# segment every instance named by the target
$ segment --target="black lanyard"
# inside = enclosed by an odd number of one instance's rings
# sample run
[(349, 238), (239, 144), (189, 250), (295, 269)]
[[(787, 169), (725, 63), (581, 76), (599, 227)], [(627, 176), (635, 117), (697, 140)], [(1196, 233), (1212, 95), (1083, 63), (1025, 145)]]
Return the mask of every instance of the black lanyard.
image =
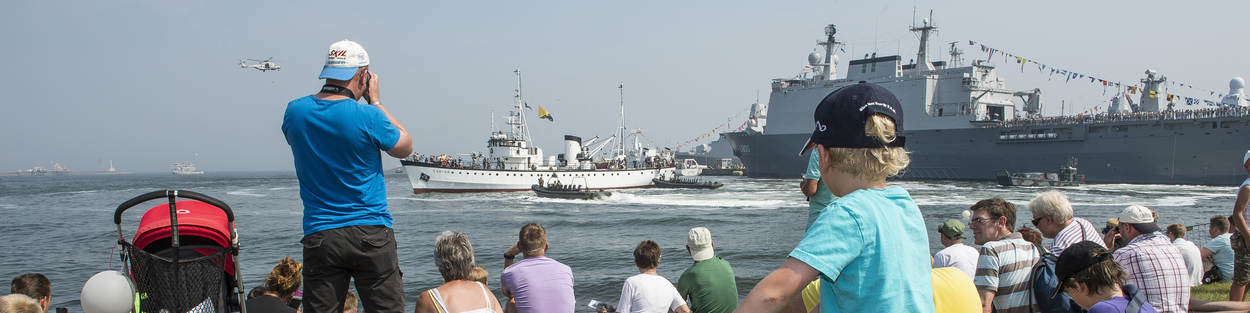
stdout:
[(351, 99), (358, 99), (351, 90), (347, 88), (338, 86), (330, 85), (325, 85), (321, 88), (321, 92), (323, 92), (342, 95), (347, 97)]

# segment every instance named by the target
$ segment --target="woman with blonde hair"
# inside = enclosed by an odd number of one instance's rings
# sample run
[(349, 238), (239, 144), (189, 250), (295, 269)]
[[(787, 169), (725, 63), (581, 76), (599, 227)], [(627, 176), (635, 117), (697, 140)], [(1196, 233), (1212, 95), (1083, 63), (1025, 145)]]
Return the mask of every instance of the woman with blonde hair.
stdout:
[(485, 285), (470, 278), (475, 264), (473, 248), (466, 235), (462, 233), (450, 231), (445, 231), (436, 238), (434, 256), (435, 263), (444, 279), (445, 283), (435, 288), (427, 290), (418, 296), (415, 313), (497, 313), (503, 311), (498, 301)]
[(274, 313), (293, 313), (298, 311), (293, 307), (289, 303), (301, 286), (302, 282), (302, 264), (288, 256), (282, 259), (272, 270), (265, 280), (264, 285), (264, 293), (254, 298), (248, 299), (246, 303), (247, 310), (251, 312)]
[(911, 161), (904, 147), (904, 138), (900, 134), (904, 111), (897, 98), (883, 87), (862, 82), (836, 90), (821, 100), (814, 113), (815, 129), (801, 153), (818, 153), (820, 172), (824, 184), (838, 198), (821, 211), (804, 236), (782, 265), (758, 283), (734, 312), (779, 312), (811, 281), (821, 279), (819, 312), (934, 312), (928, 252), (928, 233), (919, 209), (905, 189), (886, 186), (886, 178), (898, 174)]

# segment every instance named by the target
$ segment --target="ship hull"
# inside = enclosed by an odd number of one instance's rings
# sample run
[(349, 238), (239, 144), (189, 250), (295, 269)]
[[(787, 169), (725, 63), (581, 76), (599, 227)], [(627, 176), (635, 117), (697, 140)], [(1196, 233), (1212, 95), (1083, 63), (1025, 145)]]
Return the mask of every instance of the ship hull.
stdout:
[(532, 186), (541, 178), (546, 182), (550, 182), (553, 175), (564, 184), (585, 186), (590, 189), (618, 189), (651, 187), (653, 179), (662, 175), (669, 177), (674, 175), (674, 167), (616, 170), (567, 170), (545, 171), (515, 170), (493, 170), (462, 168), (448, 168), (426, 163), (421, 163), (404, 160), (402, 164), (416, 194), (432, 192), (460, 193), (471, 192), (503, 192), (530, 191)]
[[(911, 131), (904, 132), (912, 160), (901, 179), (965, 180), (994, 180), (998, 171), (1055, 171), (1070, 158), (1077, 158), (1079, 171), (1091, 183), (1196, 184), (1205, 185), (1229, 185), (1241, 183), (1247, 175), (1239, 163), (1250, 144), (1250, 119), (1232, 119), (1180, 120), (1153, 120), (1128, 122), (1006, 128), (977, 128)], [(807, 138), (807, 134), (771, 134), (726, 133), (736, 154), (747, 166), (749, 177), (798, 178), (805, 170), (807, 159), (796, 154)], [(1055, 138), (1033, 139), (1008, 139), (1003, 136), (1010, 133), (1056, 133)]]

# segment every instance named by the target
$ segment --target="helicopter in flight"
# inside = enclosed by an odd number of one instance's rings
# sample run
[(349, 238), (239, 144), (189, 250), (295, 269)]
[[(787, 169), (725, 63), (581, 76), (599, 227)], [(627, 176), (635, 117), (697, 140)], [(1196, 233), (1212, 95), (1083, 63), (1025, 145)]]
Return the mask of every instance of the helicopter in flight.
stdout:
[(274, 70), (275, 71), (280, 70), (281, 66), (273, 62), (272, 61), (273, 57), (264, 60), (250, 59), (246, 59), (249, 61), (258, 62), (254, 64), (248, 64), (242, 60), (239, 61), (239, 65), (243, 68), (253, 68), (262, 71)]

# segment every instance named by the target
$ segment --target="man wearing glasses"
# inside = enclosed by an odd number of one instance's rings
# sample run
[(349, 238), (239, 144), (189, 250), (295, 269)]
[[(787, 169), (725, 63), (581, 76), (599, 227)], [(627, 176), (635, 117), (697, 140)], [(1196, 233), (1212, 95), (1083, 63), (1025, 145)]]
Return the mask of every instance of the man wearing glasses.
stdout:
[(981, 246), (974, 282), (981, 296), (982, 310), (987, 313), (992, 311), (1001, 313), (1030, 312), (1039, 311), (1031, 297), (1031, 290), (1028, 283), (1032, 267), (1039, 259), (1039, 253), (1033, 244), (1023, 239), (1020, 233), (1010, 231), (1015, 227), (1016, 209), (1014, 205), (999, 198), (992, 198), (977, 202), (969, 209), (972, 213), (970, 226), (973, 230), (975, 243)]
[(1054, 239), (1048, 249), (1051, 254), (1060, 255), (1065, 248), (1080, 241), (1094, 241), (1102, 246), (1101, 236), (1090, 222), (1082, 218), (1074, 217), (1074, 211), (1067, 197), (1059, 191), (1048, 191), (1040, 194), (1030, 201), (1028, 208), (1034, 217), (1031, 222), (1037, 229), (1033, 229), (1025, 226), (1018, 229), (1024, 239), (1040, 247), (1042, 243), (1042, 237)]

